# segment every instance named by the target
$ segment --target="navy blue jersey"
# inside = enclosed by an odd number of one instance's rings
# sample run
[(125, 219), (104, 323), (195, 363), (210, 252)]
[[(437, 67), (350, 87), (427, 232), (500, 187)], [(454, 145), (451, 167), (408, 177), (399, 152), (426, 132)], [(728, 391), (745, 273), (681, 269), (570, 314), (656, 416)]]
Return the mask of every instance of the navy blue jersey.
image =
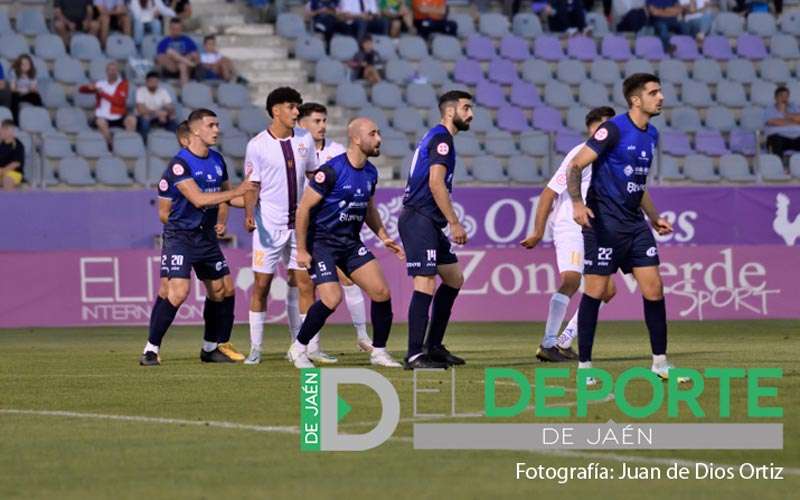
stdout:
[(430, 218), (440, 227), (446, 226), (447, 222), (443, 214), (436, 204), (429, 186), (430, 166), (437, 164), (445, 166), (447, 170), (445, 178), (445, 182), (448, 192), (452, 192), (452, 182), (455, 166), (455, 150), (453, 146), (453, 137), (444, 125), (439, 124), (428, 131), (420, 141), (414, 155), (404, 195), (403, 205), (416, 211)]
[(323, 197), (322, 201), (311, 210), (308, 236), (309, 242), (322, 241), (336, 245), (347, 246), (360, 243), (360, 233), (364, 223), (370, 198), (374, 195), (378, 177), (377, 169), (368, 161), (361, 169), (354, 168), (349, 161), (345, 152), (324, 164), (312, 176), (308, 185)]
[(189, 202), (177, 188), (177, 184), (192, 178), (202, 192), (218, 192), (222, 190), (222, 184), (228, 180), (226, 164), (221, 154), (210, 148), (207, 157), (198, 157), (186, 149), (182, 149), (171, 161), (164, 173), (159, 184), (159, 195), (173, 200), (168, 220), (165, 226), (165, 230), (188, 230), (213, 227), (217, 221), (218, 207), (197, 208)]
[(649, 170), (654, 157), (658, 140), (658, 133), (655, 127), (649, 123), (646, 130), (638, 129), (627, 113), (618, 115), (601, 125), (586, 145), (598, 154), (598, 158), (592, 165), (592, 177), (586, 198), (587, 206), (594, 212), (597, 224), (602, 227), (610, 227), (617, 231), (628, 232), (638, 230), (645, 224), (640, 206), (645, 189)]

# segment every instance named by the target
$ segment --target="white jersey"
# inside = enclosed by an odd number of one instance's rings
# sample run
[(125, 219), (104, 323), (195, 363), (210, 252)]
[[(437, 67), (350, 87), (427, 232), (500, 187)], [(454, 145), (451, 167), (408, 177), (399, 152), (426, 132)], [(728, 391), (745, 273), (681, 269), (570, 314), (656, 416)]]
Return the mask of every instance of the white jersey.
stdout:
[[(550, 220), (552, 227), (554, 239), (562, 235), (571, 234), (581, 235), (581, 226), (574, 222), (573, 215), (572, 201), (567, 190), (567, 169), (570, 162), (584, 146), (584, 142), (573, 148), (566, 156), (557, 170), (546, 186), (556, 192), (558, 196), (555, 202), (555, 208)], [(590, 165), (582, 170), (581, 191), (581, 195), (585, 199), (591, 179), (592, 173), (592, 167)]]
[(294, 229), (296, 209), (305, 184), (306, 173), (316, 170), (315, 143), (309, 132), (301, 128), (295, 128), (291, 137), (284, 140), (278, 140), (267, 129), (250, 140), (247, 146), (245, 160), (245, 179), (260, 183), (259, 203), (260, 209), (256, 215), (265, 228), (274, 229)]
[(333, 158), (346, 152), (345, 147), (341, 144), (334, 141), (330, 141), (326, 139), (323, 144), (323, 149), (316, 151), (317, 167), (319, 167), (328, 162)]

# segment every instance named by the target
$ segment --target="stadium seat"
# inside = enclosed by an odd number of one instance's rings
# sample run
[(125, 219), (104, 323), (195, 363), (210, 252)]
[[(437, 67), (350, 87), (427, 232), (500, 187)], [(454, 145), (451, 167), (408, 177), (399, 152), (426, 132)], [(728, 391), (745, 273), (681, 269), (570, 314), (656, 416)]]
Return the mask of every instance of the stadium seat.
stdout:
[(730, 153), (721, 134), (721, 132), (716, 130), (702, 130), (695, 133), (695, 149), (698, 153), (702, 153), (710, 156), (717, 157)]
[(558, 132), (555, 137), (555, 151), (561, 154), (566, 154), (576, 146), (584, 141), (584, 137), (580, 133), (570, 130), (565, 129)]
[(534, 47), (533, 53), (536, 58), (546, 61), (558, 61), (563, 59), (566, 57), (562, 48), (560, 39), (552, 35), (544, 34), (535, 38), (533, 47)]
[(472, 164), (472, 174), (477, 182), (498, 183), (505, 182), (508, 180), (502, 168), (502, 165), (495, 157), (487, 155), (475, 157)]
[(668, 154), (675, 156), (685, 156), (693, 154), (694, 152), (691, 147), (688, 135), (685, 133), (680, 131), (667, 129), (660, 132), (660, 139), (663, 151)]
[(783, 33), (778, 33), (773, 35), (770, 41), (770, 54), (774, 57), (782, 59), (795, 59), (800, 58), (800, 49), (798, 46), (798, 40), (796, 36)]
[(571, 59), (564, 59), (566, 60), (559, 61), (556, 67), (556, 78), (562, 82), (572, 85), (577, 85), (586, 80), (586, 68), (583, 62)]
[(791, 80), (792, 78), (790, 69), (787, 63), (783, 59), (770, 58), (762, 61), (760, 65), (760, 74), (762, 79), (778, 84), (782, 84)]
[(694, 80), (705, 83), (711, 83), (716, 84), (722, 80), (722, 70), (720, 65), (716, 60), (710, 59), (702, 59), (695, 62), (693, 66), (692, 77)]
[[(394, 128), (406, 134), (413, 133), (424, 127), (423, 121), (421, 115), (416, 109), (406, 107), (402, 107), (394, 110), (392, 122)], [(477, 118), (478, 112), (481, 108), (475, 108), (475, 118)], [(473, 125), (475, 121), (473, 118)]]
[(676, 84), (680, 84), (689, 79), (687, 66), (683, 61), (676, 59), (665, 59), (660, 62), (658, 68), (658, 76), (664, 81), (668, 81)]
[(50, 109), (54, 109), (68, 105), (66, 95), (63, 87), (55, 82), (49, 81), (46, 83), (39, 86), (39, 91), (42, 102), (45, 107)]
[(98, 38), (92, 35), (81, 33), (74, 33), (70, 40), (70, 54), (72, 57), (81, 61), (89, 61), (96, 58), (104, 57)]
[(428, 49), (424, 39), (420, 37), (411, 35), (403, 35), (398, 42), (398, 52), (401, 58), (411, 61), (419, 61), (429, 57)]
[[(415, 70), (411, 63), (403, 59), (397, 59), (388, 61), (385, 69), (386, 79), (399, 85), (403, 85), (409, 82), (414, 78)], [(478, 64), (473, 61), (465, 59), (461, 60), (465, 62)]]
[(463, 54), (460, 41), (456, 37), (443, 35), (438, 35), (433, 38), (431, 46), (431, 52), (433, 57), (438, 60), (448, 62), (454, 62), (461, 58)]
[(535, 131), (529, 131), (520, 134), (520, 149), (525, 154), (533, 156), (546, 156), (548, 153), (550, 148), (549, 139), (547, 135), (541, 132)]
[(635, 59), (631, 59), (626, 62), (623, 69), (623, 73), (626, 78), (631, 75), (637, 73), (654, 73), (655, 70), (653, 64), (649, 61), (642, 59), (637, 58)]
[(606, 16), (600, 12), (592, 11), (586, 13), (586, 21), (587, 27), (591, 29), (592, 36), (601, 38), (610, 32), (610, 28)]
[(752, 173), (745, 157), (738, 154), (725, 154), (720, 159), (720, 173), (724, 180), (735, 182), (754, 182), (757, 180), (756, 176)]
[(712, 106), (706, 110), (705, 119), (705, 127), (723, 132), (727, 132), (736, 127), (736, 123), (735, 118), (732, 112), (728, 107), (720, 106)]
[(367, 105), (367, 99), (366, 92), (363, 85), (351, 82), (344, 82), (338, 85), (336, 93), (336, 103), (340, 106), (348, 108), (359, 108)]
[[(53, 75), (56, 81), (69, 85), (78, 85), (84, 83), (87, 79), (82, 66), (79, 61), (71, 57), (62, 57), (55, 61)], [(94, 102), (94, 97), (92, 94), (92, 99)]]
[(386, 61), (390, 61), (398, 58), (397, 51), (393, 40), (387, 36), (379, 35), (372, 35), (374, 47), (375, 51)]
[[(179, 146), (174, 133), (161, 129), (155, 129), (150, 131), (147, 137), (147, 149), (149, 154), (164, 158), (169, 158), (173, 156), (178, 149)], [(223, 140), (227, 140), (229, 136), (226, 135)]]
[(775, 83), (762, 80), (756, 80), (751, 84), (750, 91), (750, 99), (751, 103), (764, 107), (770, 106), (774, 105), (774, 93), (777, 86)]
[(755, 132), (746, 129), (738, 128), (731, 131), (729, 137), (729, 143), (730, 149), (733, 153), (737, 153), (749, 156), (756, 154), (757, 148)]
[(537, 37), (542, 34), (543, 30), (538, 16), (530, 13), (517, 13), (512, 20), (512, 32), (516, 35), (528, 39), (532, 39)]
[(495, 58), (497, 54), (492, 40), (488, 37), (477, 34), (473, 34), (466, 40), (465, 52), (468, 58), (478, 61), (489, 61)]
[(384, 139), (381, 146), (381, 155), (391, 158), (403, 158), (410, 150), (409, 144), (407, 138), (396, 138), (394, 139)]
[(554, 80), (552, 80), (545, 85), (544, 92), (544, 101), (549, 105), (558, 108), (568, 108), (574, 105), (575, 101), (570, 87), (564, 83)]
[(483, 34), (492, 38), (499, 39), (508, 34), (510, 25), (508, 17), (499, 13), (488, 12), (490, 13), (483, 13), (479, 16), (478, 23), (478, 30)]
[(508, 60), (498, 58), (490, 61), (487, 71), (487, 76), (489, 80), (502, 85), (510, 85), (519, 78), (515, 64)]
[(508, 175), (511, 180), (518, 183), (529, 184), (537, 184), (546, 181), (540, 174), (537, 162), (535, 158), (530, 156), (514, 156), (509, 159), (508, 168)]
[(323, 41), (317, 37), (313, 36), (301, 36), (295, 41), (294, 50), (295, 57), (301, 60), (315, 62), (325, 57), (325, 47)]
[(567, 112), (566, 121), (567, 128), (568, 128), (574, 131), (583, 131), (585, 128), (585, 119), (586, 115), (589, 111), (589, 107), (579, 106), (570, 108)]
[(404, 181), (408, 179), (412, 161), (414, 157), (414, 153), (408, 153), (402, 160), (400, 164), (400, 168), (399, 177), (400, 180)]
[(58, 159), (75, 156), (71, 143), (68, 137), (62, 133), (53, 131), (42, 134), (42, 153), (46, 159)]
[(590, 72), (591, 77), (593, 80), (606, 85), (617, 85), (621, 79), (619, 67), (615, 62), (604, 59), (597, 59), (592, 62)]
[(224, 134), (221, 146), (221, 150), (226, 157), (231, 157), (240, 160), (244, 158), (246, 153), (247, 145), (249, 141), (249, 136), (242, 132)]
[(796, 179), (800, 179), (800, 153), (795, 153), (791, 155), (789, 164), (790, 168), (790, 172), (792, 176)]
[(703, 42), (703, 53), (705, 57), (714, 59), (720, 61), (727, 61), (733, 59), (734, 55), (732, 51), (727, 38), (719, 35), (712, 35), (705, 38)]
[(0, 9), (0, 35), (3, 35), (7, 33), (12, 33), (13, 31), (8, 15), (7, 9)]
[(635, 47), (634, 54), (635, 52), (636, 57), (646, 59), (652, 61), (661, 61), (667, 57), (665, 53), (660, 39), (654, 36), (636, 36)]
[(181, 92), (181, 100), (184, 106), (194, 109), (199, 108), (208, 108), (214, 105), (214, 101), (212, 96), (211, 87), (202, 83), (190, 81), (183, 85)]
[(43, 59), (34, 55), (31, 58), (33, 62), (34, 67), (37, 72), (37, 81), (42, 82), (51, 79), (48, 63)]
[(766, 46), (762, 38), (758, 36), (746, 33), (739, 36), (737, 40), (736, 51), (738, 56), (754, 60), (760, 60), (768, 57), (768, 54)]
[(34, 44), (34, 53), (39, 57), (47, 61), (53, 61), (66, 55), (66, 49), (62, 40), (59, 36), (49, 33), (44, 33), (36, 36)]
[(717, 83), (716, 97), (717, 103), (727, 107), (740, 108), (747, 104), (747, 99), (743, 85), (737, 82), (733, 82), (726, 80), (722, 80)]
[(96, 181), (92, 177), (89, 165), (84, 158), (76, 156), (61, 159), (58, 163), (58, 169), (59, 177), (66, 185), (83, 187), (95, 185)]
[(456, 158), (453, 181), (460, 184), (475, 181), (474, 177), (470, 174), (466, 166), (460, 158)]
[(459, 155), (469, 157), (473, 157), (482, 154), (481, 147), (474, 133), (470, 132), (461, 132), (453, 138), (455, 148)]
[(570, 58), (585, 62), (589, 62), (598, 59), (597, 47), (595, 41), (591, 38), (581, 35), (570, 37), (567, 41), (567, 53)]
[(8, 32), (0, 36), (0, 56), (11, 61), (15, 60), (18, 56), (28, 52), (28, 46), (24, 36), (13, 32)]
[(607, 106), (609, 102), (609, 96), (606, 86), (590, 80), (585, 80), (579, 84), (578, 94), (580, 103), (588, 107), (594, 107)]
[(131, 57), (138, 57), (138, 52), (134, 40), (129, 36), (118, 33), (112, 33), (108, 38), (106, 42), (106, 54), (108, 58), (116, 60), (126, 61)]
[(157, 184), (167, 167), (167, 160), (153, 156), (140, 158), (136, 163), (134, 170), (134, 178), (137, 183), (147, 186), (152, 186)]
[(359, 50), (358, 44), (355, 39), (349, 36), (339, 35), (334, 35), (330, 44), (330, 57), (343, 62), (352, 60), (353, 58)]
[(412, 83), (406, 86), (405, 101), (410, 105), (417, 108), (427, 109), (438, 104), (438, 98), (435, 90), (432, 85), (425, 83)]
[(249, 91), (245, 86), (235, 83), (221, 82), (217, 88), (217, 101), (222, 107), (237, 109), (250, 105), (251, 101)]
[[(470, 124), (470, 130), (476, 133), (486, 133), (490, 131), (494, 131), (496, 128), (491, 114), (488, 109), (480, 106), (476, 106), (473, 111), (474, 112), (473, 119)], [(435, 116), (434, 110), (432, 108), (431, 113), (432, 117)]]
[(10, 109), (4, 106), (0, 106), (0, 121), (8, 120), (9, 119), (13, 119), (13, 117), (12, 113)]
[(785, 171), (781, 160), (778, 156), (771, 154), (762, 154), (757, 157), (758, 171), (762, 179), (767, 182), (783, 182), (791, 180), (791, 178)]
[(687, 35), (673, 35), (670, 39), (670, 43), (673, 48), (672, 57), (684, 61), (693, 61), (699, 58), (700, 56), (697, 45), (697, 43), (694, 38)]
[[(697, 107), (707, 107), (713, 104), (710, 91), (707, 84), (691, 80), (683, 81), (682, 90), (682, 102), (687, 105)], [(668, 104), (673, 101), (671, 96), (668, 98), (665, 91), (665, 104)], [(665, 84), (673, 85), (672, 84), (667, 81)]]
[(520, 133), (530, 128), (524, 113), (520, 108), (514, 106), (506, 105), (500, 107), (496, 112), (498, 128), (513, 133)]
[(119, 158), (111, 156), (107, 156), (99, 159), (96, 164), (95, 171), (97, 181), (101, 184), (120, 187), (133, 185), (133, 180), (129, 177), (127, 167), (124, 161)]
[(154, 34), (148, 34), (144, 36), (141, 45), (141, 57), (150, 60), (154, 60), (156, 56), (157, 51), (157, 47), (162, 37), (158, 35)]
[(76, 134), (89, 129), (89, 126), (84, 111), (75, 107), (59, 107), (56, 112), (55, 120), (56, 128), (60, 131), (65, 133)]
[(747, 31), (752, 34), (762, 37), (770, 37), (776, 33), (776, 20), (773, 15), (767, 12), (753, 12), (748, 15), (746, 22)]
[(479, 105), (494, 109), (498, 108), (506, 104), (505, 96), (502, 87), (498, 84), (487, 81), (482, 81), (477, 84), (475, 91), (475, 102)]
[(390, 128), (387, 113), (382, 109), (374, 105), (368, 105), (356, 111), (355, 116), (359, 116), (368, 118), (374, 121), (381, 130), (382, 135), (386, 136), (386, 130)]
[(736, 37), (742, 33), (743, 33), (745, 20), (741, 14), (730, 12), (719, 12), (716, 16), (713, 23), (712, 30), (714, 33), (728, 37)]
[(29, 36), (33, 36), (49, 32), (44, 15), (42, 10), (25, 8), (17, 12), (16, 19), (16, 26), (19, 33)]
[[(100, 158), (111, 154), (106, 141), (102, 135), (98, 132), (90, 130), (85, 130), (78, 133), (76, 140), (76, 152), (80, 157), (93, 159)], [(174, 155), (175, 149), (174, 147), (170, 156)]]
[(502, 38), (500, 44), (499, 53), (502, 58), (516, 62), (522, 62), (530, 58), (529, 44), (527, 40), (515, 35), (507, 35)]
[(612, 34), (607, 34), (602, 38), (601, 47), (601, 54), (602, 56), (615, 61), (626, 61), (632, 58), (630, 45), (626, 37), (622, 35)]
[(519, 79), (512, 84), (509, 99), (510, 103), (521, 108), (527, 109), (531, 109), (541, 104), (541, 99), (537, 87), (533, 84)]
[(401, 90), (399, 86), (389, 82), (381, 81), (374, 85), (371, 90), (371, 102), (376, 106), (384, 108), (393, 109), (401, 107), (404, 105)]
[(278, 15), (275, 25), (277, 34), (283, 38), (296, 39), (306, 34), (306, 29), (304, 19), (300, 16), (294, 13), (288, 12), (283, 12)]
[(471, 15), (466, 13), (456, 13), (448, 16), (449, 20), (455, 22), (457, 26), (457, 34), (459, 38), (464, 39), (475, 33), (475, 26), (474, 21)]
[(113, 154), (125, 159), (135, 159), (142, 157), (146, 154), (144, 143), (140, 135), (134, 132), (118, 131), (113, 136)]
[(435, 86), (447, 84), (449, 80), (448, 74), (445, 66), (435, 59), (429, 58), (419, 62), (417, 70), (418, 76), (420, 78)]
[(661, 155), (659, 165), (658, 163), (659, 174), (661, 179), (667, 181), (681, 181), (686, 179), (686, 177), (680, 169), (676, 159), (668, 155)]
[(553, 75), (549, 65), (547, 62), (535, 58), (531, 58), (524, 62), (521, 67), (522, 78), (531, 83), (541, 85), (552, 79)]
[(72, 97), (74, 105), (82, 109), (89, 110), (94, 110), (96, 106), (96, 98), (94, 94), (90, 93), (74, 93)]
[[(334, 86), (348, 80), (348, 68), (342, 63), (333, 59), (328, 58), (324, 58), (317, 61), (315, 67), (315, 81), (322, 84)], [(387, 68), (387, 72), (388, 74), (388, 69), (394, 61), (389, 61)]]
[[(96, 58), (89, 61), (89, 80), (94, 81), (102, 80), (106, 78), (106, 68), (108, 64), (111, 60), (104, 56), (102, 57)], [(135, 99), (135, 89), (128, 94), (133, 95)]]
[(779, 18), (780, 30), (787, 34), (795, 36), (800, 36), (800, 11), (796, 10), (788, 10), (783, 12)]
[(562, 129), (563, 128), (561, 112), (556, 109), (546, 105), (542, 105), (533, 110), (532, 119), (532, 124), (534, 128), (547, 132), (554, 132)]
[(50, 115), (44, 107), (29, 106), (21, 108), (19, 116), (19, 125), (21, 129), (32, 134), (49, 132), (54, 131), (52, 124), (50, 120)]

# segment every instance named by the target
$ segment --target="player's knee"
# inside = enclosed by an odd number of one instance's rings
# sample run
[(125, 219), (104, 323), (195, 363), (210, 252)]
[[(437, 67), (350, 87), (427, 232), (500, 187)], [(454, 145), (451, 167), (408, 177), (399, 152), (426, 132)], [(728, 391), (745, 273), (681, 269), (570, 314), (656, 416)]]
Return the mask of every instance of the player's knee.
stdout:
[(187, 281), (187, 284), (178, 283), (174, 283), (171, 280), (168, 290), (168, 299), (172, 304), (176, 306), (184, 303), (188, 297), (190, 288)]
[(581, 276), (577, 273), (571, 272), (563, 273), (561, 277), (561, 285), (559, 288), (559, 293), (572, 297), (571, 296), (579, 289), (581, 281)]
[(458, 272), (448, 276), (443, 279), (443, 282), (448, 286), (452, 288), (459, 289), (463, 287), (464, 282), (464, 278), (462, 273)]
[(376, 302), (385, 302), (391, 299), (391, 293), (389, 287), (384, 284), (372, 291), (369, 295), (371, 301)]
[(646, 299), (654, 301), (663, 299), (664, 295), (663, 290), (663, 285), (662, 280), (658, 279), (641, 286), (642, 294)]
[(232, 280), (230, 276), (226, 276), (223, 280), (223, 284), (222, 291), (224, 297), (229, 297), (235, 295), (235, 288)]
[(330, 288), (326, 290), (320, 292), (320, 299), (326, 307), (330, 309), (335, 311), (337, 307), (338, 307), (342, 300), (342, 294), (340, 289), (338, 286), (335, 288)]

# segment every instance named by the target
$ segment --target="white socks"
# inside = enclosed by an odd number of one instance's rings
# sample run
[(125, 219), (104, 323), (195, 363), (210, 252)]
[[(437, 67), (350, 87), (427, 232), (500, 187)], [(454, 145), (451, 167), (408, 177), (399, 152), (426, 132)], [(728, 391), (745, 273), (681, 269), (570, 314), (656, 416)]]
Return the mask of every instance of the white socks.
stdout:
[[(569, 349), (572, 343), (577, 336), (578, 330), (577, 324), (578, 320), (579, 308), (578, 308), (561, 334), (558, 338), (558, 346), (564, 349)], [(602, 301), (599, 308), (601, 308), (606, 304)]]
[(570, 299), (567, 295), (556, 292), (551, 298), (548, 313), (544, 336), (542, 340), (542, 347), (547, 348), (555, 346), (557, 342), (558, 332), (565, 316)]
[(292, 340), (296, 339), (304, 318), (304, 315), (300, 316), (299, 305), (299, 291), (297, 287), (289, 287), (288, 289), (286, 303), (287, 321), (290, 335)]
[(308, 352), (312, 353), (317, 352), (319, 352), (321, 348), (320, 345), (320, 332), (316, 333), (309, 342), (307, 348)]
[(249, 311), (249, 325), (251, 349), (259, 350), (260, 352), (263, 339), (264, 324), (266, 320), (266, 312), (257, 312)]
[(218, 348), (218, 343), (214, 342), (203, 341), (203, 345), (202, 350), (205, 352), (211, 352)]
[(366, 325), (366, 316), (365, 301), (361, 289), (356, 285), (350, 285), (348, 286), (342, 286), (344, 293), (346, 305), (357, 333), (358, 339), (364, 339), (369, 340)]
[(143, 354), (147, 352), (153, 352), (157, 354), (159, 354), (159, 346), (154, 345), (148, 342), (147, 342), (145, 347), (143, 351)]
[(664, 355), (654, 355), (652, 356), (653, 360), (653, 366), (658, 368), (665, 367), (667, 364), (667, 357), (664, 353)]

